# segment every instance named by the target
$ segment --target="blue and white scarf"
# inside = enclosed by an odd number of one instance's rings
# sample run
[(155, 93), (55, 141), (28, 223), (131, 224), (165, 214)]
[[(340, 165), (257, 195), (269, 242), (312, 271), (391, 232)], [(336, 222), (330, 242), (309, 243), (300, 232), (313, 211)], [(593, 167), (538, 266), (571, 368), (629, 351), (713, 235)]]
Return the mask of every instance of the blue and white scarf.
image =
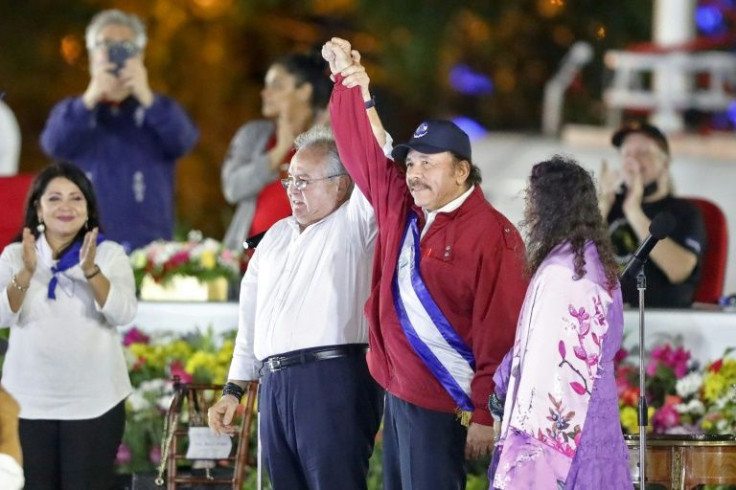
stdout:
[(454, 329), (431, 296), (420, 274), (420, 238), (417, 213), (410, 211), (393, 281), (393, 293), (395, 309), (407, 339), (416, 353), (457, 404), (462, 411), (472, 412), (474, 408), (471, 399), (471, 384), (475, 371), (475, 361), (472, 351)]
[[(51, 265), (50, 269), (52, 274), (48, 287), (47, 298), (55, 300), (56, 298), (56, 288), (59, 282), (59, 274), (79, 264), (80, 260), (79, 254), (84, 240), (79, 240), (70, 245), (62, 254), (55, 265)], [(98, 234), (97, 239), (97, 246), (106, 239), (103, 234)]]

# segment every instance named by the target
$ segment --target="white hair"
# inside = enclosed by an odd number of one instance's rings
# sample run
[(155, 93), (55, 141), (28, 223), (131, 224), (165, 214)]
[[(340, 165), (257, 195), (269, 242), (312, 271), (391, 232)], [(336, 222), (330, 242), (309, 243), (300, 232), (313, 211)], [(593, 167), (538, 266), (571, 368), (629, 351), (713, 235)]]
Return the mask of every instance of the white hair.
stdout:
[(134, 14), (129, 14), (117, 9), (109, 9), (100, 12), (93, 17), (86, 30), (86, 46), (88, 50), (92, 50), (95, 46), (99, 31), (104, 27), (110, 25), (116, 25), (128, 27), (134, 33), (134, 43), (142, 52), (145, 47), (147, 42), (146, 28), (139, 17)]
[(327, 126), (314, 126), (307, 131), (297, 136), (294, 144), (296, 151), (306, 148), (318, 148), (323, 151), (326, 157), (326, 167), (327, 175), (331, 175), (348, 174), (341, 161), (337, 148), (333, 133)]

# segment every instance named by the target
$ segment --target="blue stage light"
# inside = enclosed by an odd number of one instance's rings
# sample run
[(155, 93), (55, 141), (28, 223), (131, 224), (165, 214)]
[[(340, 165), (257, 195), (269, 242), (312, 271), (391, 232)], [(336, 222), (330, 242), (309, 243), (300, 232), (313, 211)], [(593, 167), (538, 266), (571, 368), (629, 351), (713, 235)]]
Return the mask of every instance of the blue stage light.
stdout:
[(452, 117), (452, 121), (465, 132), (469, 137), (471, 141), (479, 139), (485, 136), (488, 132), (488, 130), (476, 121), (468, 117), (464, 116), (457, 116), (453, 118)]
[(726, 114), (731, 123), (735, 128), (736, 126), (736, 102), (730, 104), (728, 109), (727, 110)]
[(701, 31), (705, 33), (712, 34), (723, 29), (723, 14), (717, 7), (710, 5), (704, 5), (696, 8), (695, 16), (696, 24)]
[(450, 85), (457, 91), (463, 94), (477, 96), (486, 95), (492, 93), (494, 89), (493, 82), (484, 74), (476, 72), (467, 65), (461, 64), (455, 66), (450, 70), (449, 77)]

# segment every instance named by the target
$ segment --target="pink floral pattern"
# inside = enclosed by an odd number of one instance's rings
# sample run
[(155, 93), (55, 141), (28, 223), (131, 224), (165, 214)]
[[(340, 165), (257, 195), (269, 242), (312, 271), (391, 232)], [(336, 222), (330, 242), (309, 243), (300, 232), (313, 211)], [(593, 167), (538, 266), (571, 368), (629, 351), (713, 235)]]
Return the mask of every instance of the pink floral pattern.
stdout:
[(609, 326), (608, 312), (614, 301), (613, 295), (596, 280), (588, 277), (572, 281), (569, 265), (551, 261), (542, 266), (532, 280), (521, 313), (513, 352), (500, 441), (501, 448), (492, 488), (563, 488), (585, 429), (586, 417), (595, 382), (600, 376), (602, 352)]

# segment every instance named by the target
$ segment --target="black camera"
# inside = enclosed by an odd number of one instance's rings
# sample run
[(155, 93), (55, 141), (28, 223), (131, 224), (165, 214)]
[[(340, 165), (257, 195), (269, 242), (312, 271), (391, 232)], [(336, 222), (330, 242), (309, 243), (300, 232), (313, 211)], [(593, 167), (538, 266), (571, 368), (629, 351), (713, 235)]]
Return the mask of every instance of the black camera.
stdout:
[(135, 44), (129, 41), (122, 41), (118, 42), (112, 42), (107, 45), (107, 52), (108, 60), (117, 66), (110, 72), (117, 77), (120, 71), (123, 67), (127, 59), (138, 54), (139, 50)]

